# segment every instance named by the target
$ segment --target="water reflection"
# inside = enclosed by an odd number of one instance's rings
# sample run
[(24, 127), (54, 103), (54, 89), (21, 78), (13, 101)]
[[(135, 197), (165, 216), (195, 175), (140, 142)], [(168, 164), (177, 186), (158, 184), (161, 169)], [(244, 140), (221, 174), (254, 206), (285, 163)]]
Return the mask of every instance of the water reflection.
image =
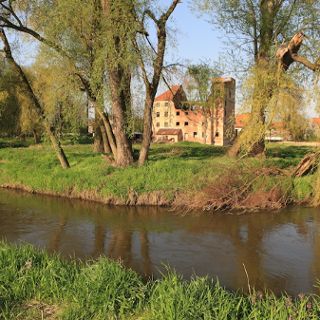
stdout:
[(65, 256), (75, 256), (82, 259), (93, 258), (105, 255), (113, 259), (120, 260), (146, 277), (159, 276), (165, 262), (187, 277), (197, 274), (218, 277), (222, 284), (231, 289), (247, 288), (246, 268), (251, 285), (261, 289), (268, 288), (277, 292), (285, 290), (292, 294), (315, 291), (314, 285), (317, 278), (320, 278), (320, 211), (316, 209), (292, 208), (279, 212), (254, 214), (241, 216), (217, 215), (186, 216), (182, 217), (158, 208), (110, 208), (102, 205), (86, 202), (37, 196), (12, 191), (2, 190), (0, 194), (0, 236), (12, 242), (26, 242), (58, 252)]

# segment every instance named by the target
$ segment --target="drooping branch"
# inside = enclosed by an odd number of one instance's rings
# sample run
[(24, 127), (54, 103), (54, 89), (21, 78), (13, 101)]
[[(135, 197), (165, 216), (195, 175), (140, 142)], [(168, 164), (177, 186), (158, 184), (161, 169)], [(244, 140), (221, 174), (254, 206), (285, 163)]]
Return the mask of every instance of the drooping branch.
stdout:
[(54, 128), (51, 125), (47, 119), (45, 113), (44, 108), (35, 94), (30, 82), (28, 78), (25, 73), (21, 67), (15, 60), (12, 54), (10, 44), (4, 30), (1, 27), (0, 32), (0, 37), (3, 43), (3, 49), (5, 57), (10, 64), (19, 76), (25, 88), (30, 100), (33, 104), (36, 112), (39, 118), (43, 123), (46, 131), (54, 149), (62, 167), (66, 169), (70, 167), (68, 160), (60, 143), (55, 134)]

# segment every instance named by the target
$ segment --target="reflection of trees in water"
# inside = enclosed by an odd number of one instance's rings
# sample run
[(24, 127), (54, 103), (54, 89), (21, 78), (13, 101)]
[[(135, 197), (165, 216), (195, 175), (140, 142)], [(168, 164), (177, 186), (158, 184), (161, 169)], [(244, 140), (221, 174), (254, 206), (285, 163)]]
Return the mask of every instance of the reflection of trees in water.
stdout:
[(113, 259), (116, 260), (120, 260), (127, 266), (131, 266), (132, 262), (132, 232), (130, 231), (125, 231), (121, 229), (115, 229), (112, 231), (112, 235), (108, 252), (108, 256)]
[(94, 250), (92, 256), (94, 258), (96, 258), (104, 254), (105, 248), (106, 229), (104, 225), (99, 223), (97, 223), (95, 224), (94, 235)]
[[(112, 235), (108, 252), (108, 256), (112, 259), (117, 260), (121, 260), (126, 266), (130, 267), (134, 267), (134, 260), (133, 245), (132, 247), (134, 232), (130, 231), (123, 231), (122, 229), (112, 230)], [(140, 252), (142, 260), (138, 265), (138, 267), (145, 276), (152, 276), (152, 263), (150, 257), (150, 248), (149, 243), (148, 234), (146, 230), (140, 230), (139, 233), (139, 238)]]
[[(267, 284), (276, 290), (281, 291), (286, 287), (288, 279), (282, 278), (276, 278), (273, 274), (272, 278), (267, 275), (265, 253), (272, 252), (272, 248), (265, 248), (266, 242), (264, 241), (270, 233), (286, 225), (293, 225), (296, 233), (308, 242), (310, 235), (306, 214), (299, 214), (297, 207), (294, 211), (287, 213), (279, 213), (264, 214), (259, 213), (237, 217), (233, 216), (227, 217), (216, 216), (201, 220), (201, 216), (197, 222), (192, 217), (185, 227), (191, 232), (195, 233), (212, 232), (216, 234), (221, 234), (225, 239), (229, 239), (233, 245), (235, 254), (232, 258), (235, 269), (233, 283), (238, 287), (246, 288), (248, 281), (243, 265), (244, 264), (249, 277), (250, 284), (257, 287), (262, 288)], [(320, 231), (315, 232), (313, 247), (314, 249), (313, 266), (313, 274), (319, 279), (320, 273)], [(320, 216), (310, 214), (318, 219), (317, 225), (319, 226), (320, 222)], [(287, 266), (278, 266), (281, 268)]]
[[(293, 226), (298, 235), (310, 242), (313, 250), (313, 260), (309, 270), (311, 275), (320, 278), (320, 233), (319, 229), (320, 221), (320, 215), (314, 210), (299, 212), (299, 208), (290, 209), (285, 213), (272, 213), (268, 214), (260, 213), (239, 217), (235, 216), (193, 216), (177, 217), (172, 213), (167, 214), (163, 210), (156, 208), (111, 208), (98, 204), (87, 202), (65, 200), (12, 192), (3, 192), (0, 196), (7, 208), (8, 212), (13, 209), (22, 212), (29, 210), (35, 213), (22, 217), (26, 224), (37, 225), (42, 228), (44, 222), (37, 218), (43, 212), (50, 222), (59, 215), (59, 222), (48, 235), (48, 249), (52, 251), (60, 249), (63, 243), (66, 227), (68, 223), (68, 234), (72, 229), (73, 221), (84, 221), (88, 220), (88, 224), (94, 223), (94, 236), (92, 254), (95, 258), (102, 254), (106, 254), (115, 259), (122, 259), (126, 265), (133, 266), (137, 261), (134, 256), (133, 239), (137, 240), (141, 258), (137, 269), (149, 276), (152, 272), (152, 264), (150, 256), (151, 247), (148, 236), (148, 232), (155, 231), (184, 231), (190, 234), (200, 234), (209, 233), (223, 236), (227, 240), (231, 241), (235, 254), (231, 259), (235, 263), (234, 283), (245, 287), (247, 282), (243, 266), (245, 264), (252, 284), (263, 284), (266, 280), (270, 284), (277, 280), (268, 278), (265, 271), (266, 266), (263, 254), (265, 236), (285, 225)], [(71, 245), (80, 241), (79, 237), (87, 237), (87, 235), (71, 234), (72, 238)], [(5, 228), (15, 230), (14, 220), (9, 218)], [(110, 231), (110, 242), (107, 244), (107, 236)], [(314, 225), (307, 222), (314, 220)], [(279, 286), (285, 286), (282, 282)], [(281, 278), (276, 281), (283, 281)]]
[(145, 229), (141, 231), (140, 232), (141, 254), (143, 261), (142, 260), (143, 268), (143, 274), (148, 277), (151, 277), (152, 275), (152, 264), (150, 256), (150, 249), (149, 242), (148, 233)]
[(59, 218), (58, 226), (57, 227), (53, 232), (48, 242), (48, 250), (51, 251), (59, 251), (61, 243), (61, 239), (63, 234), (68, 220), (66, 216), (67, 215), (61, 214)]
[[(313, 231), (313, 235), (312, 233), (314, 243), (313, 244), (313, 262), (311, 267), (311, 271), (313, 275), (316, 279), (320, 279), (320, 215), (315, 215), (314, 218)], [(318, 291), (320, 291), (320, 288), (318, 288)]]

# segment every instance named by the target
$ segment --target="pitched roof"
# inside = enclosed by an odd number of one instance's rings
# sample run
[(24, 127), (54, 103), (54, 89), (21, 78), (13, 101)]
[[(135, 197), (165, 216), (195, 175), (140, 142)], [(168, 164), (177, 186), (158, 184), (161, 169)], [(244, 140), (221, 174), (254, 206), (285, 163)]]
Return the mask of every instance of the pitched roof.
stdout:
[(239, 114), (235, 116), (235, 127), (238, 128), (242, 128), (246, 126), (248, 122), (250, 115), (250, 113), (246, 113), (242, 114)]
[(285, 127), (285, 123), (282, 121), (278, 121), (276, 122), (272, 122), (271, 127), (274, 129), (284, 129)]
[(311, 118), (310, 120), (312, 124), (317, 125), (319, 126), (320, 124), (320, 118)]
[(182, 130), (180, 129), (159, 129), (156, 134), (157, 135), (177, 135), (182, 134)]
[(177, 93), (181, 87), (181, 85), (175, 85), (171, 87), (170, 90), (168, 90), (163, 93), (155, 98), (155, 101), (172, 101), (174, 97)]

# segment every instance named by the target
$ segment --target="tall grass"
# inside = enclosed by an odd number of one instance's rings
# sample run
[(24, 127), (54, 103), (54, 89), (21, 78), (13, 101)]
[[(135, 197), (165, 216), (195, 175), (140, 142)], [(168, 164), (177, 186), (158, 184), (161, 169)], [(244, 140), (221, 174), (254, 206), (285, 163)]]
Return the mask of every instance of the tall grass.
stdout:
[(286, 320), (319, 319), (320, 313), (320, 297), (316, 295), (301, 295), (294, 299), (286, 295), (277, 297), (271, 293), (255, 292), (252, 288), (250, 296), (239, 292), (229, 292), (210, 279), (196, 277), (188, 281), (184, 280), (174, 272), (170, 272), (160, 280), (144, 282), (135, 272), (126, 269), (120, 264), (101, 257), (98, 261), (84, 263), (73, 261), (64, 261), (56, 255), (49, 255), (43, 251), (35, 249), (30, 246), (14, 246), (1, 242), (0, 247), (0, 319), (22, 319), (26, 320), (47, 319), (66, 319), (71, 320), (88, 319), (156, 319), (163, 320), (224, 319)]

